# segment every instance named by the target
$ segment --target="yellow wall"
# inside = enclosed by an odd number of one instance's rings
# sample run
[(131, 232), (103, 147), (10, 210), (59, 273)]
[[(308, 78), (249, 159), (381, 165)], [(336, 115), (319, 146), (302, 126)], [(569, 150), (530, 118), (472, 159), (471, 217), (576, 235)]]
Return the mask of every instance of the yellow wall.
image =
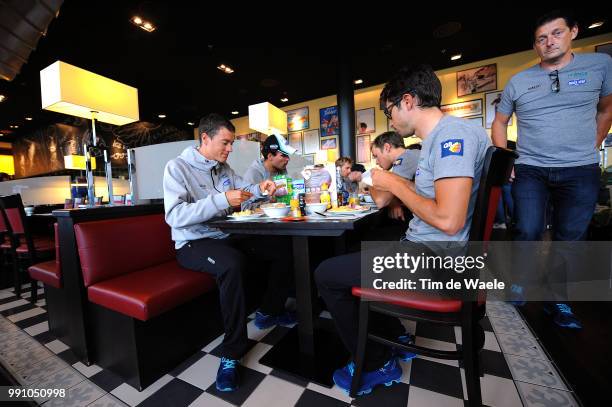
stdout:
[[(515, 74), (537, 63), (538, 58), (534, 50), (530, 50), (458, 66), (442, 70), (436, 72), (442, 83), (442, 105), (481, 98), (483, 102), (483, 121), (485, 112), (484, 99), (484, 93), (471, 94), (462, 98), (457, 98), (456, 85), (456, 72), (459, 71), (493, 63), (497, 63), (497, 70), (498, 90), (502, 90), (510, 78)], [(380, 133), (387, 131), (387, 120), (382, 110), (379, 109), (379, 96), (384, 84), (381, 84), (355, 91), (355, 110), (375, 107), (376, 132), (370, 135), (372, 140)], [(330, 106), (336, 105), (336, 96), (333, 95), (281, 108), (286, 111), (306, 106), (309, 106), (309, 129), (319, 129), (319, 109)], [(612, 33), (601, 35), (574, 41), (573, 45), (575, 52), (594, 52), (594, 46), (612, 41)], [(236, 134), (238, 135), (254, 132), (248, 128), (248, 115), (231, 120), (236, 128)], [(516, 120), (513, 120), (513, 125), (509, 127), (508, 133), (511, 140), (516, 140)], [(490, 129), (486, 131), (490, 134)]]

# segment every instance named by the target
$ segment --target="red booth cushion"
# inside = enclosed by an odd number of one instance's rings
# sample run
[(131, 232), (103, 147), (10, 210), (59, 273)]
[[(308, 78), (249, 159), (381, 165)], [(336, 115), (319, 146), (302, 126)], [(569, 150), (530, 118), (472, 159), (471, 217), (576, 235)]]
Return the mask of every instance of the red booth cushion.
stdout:
[(85, 286), (90, 286), (99, 282), (161, 264), (175, 259), (175, 252), (173, 242), (170, 235), (170, 228), (165, 222), (163, 214), (150, 215), (80, 223), (75, 226), (75, 231), (83, 276)]
[(353, 296), (361, 297), (365, 299), (397, 305), (402, 307), (432, 312), (447, 313), (459, 312), (462, 307), (462, 301), (451, 299), (439, 299), (427, 294), (407, 291), (391, 290), (378, 290), (369, 288), (353, 287), (352, 292)]
[(214, 280), (210, 275), (185, 269), (179, 266), (177, 262), (173, 260), (168, 262), (126, 274), (91, 285), (88, 289), (88, 297), (91, 302), (143, 321), (147, 320), (214, 289), (216, 285)]

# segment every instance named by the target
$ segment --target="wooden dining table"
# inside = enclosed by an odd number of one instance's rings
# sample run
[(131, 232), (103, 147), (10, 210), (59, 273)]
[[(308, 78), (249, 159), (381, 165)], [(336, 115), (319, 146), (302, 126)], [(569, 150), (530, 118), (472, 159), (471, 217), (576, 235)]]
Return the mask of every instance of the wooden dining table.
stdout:
[(265, 217), (243, 220), (236, 220), (228, 218), (214, 220), (207, 222), (208, 226), (218, 228), (227, 233), (247, 235), (265, 235), (286, 236), (291, 239), (293, 252), (293, 265), (295, 276), (297, 325), (293, 328), (260, 359), (260, 363), (273, 368), (282, 370), (295, 376), (329, 387), (333, 386), (332, 376), (334, 370), (345, 364), (349, 355), (341, 342), (334, 329), (326, 329), (318, 323), (319, 316), (313, 312), (313, 307), (317, 300), (317, 293), (314, 286), (312, 273), (314, 268), (311, 263), (310, 240), (333, 236), (337, 254), (342, 254), (346, 249), (346, 237), (348, 232), (362, 230), (368, 227), (374, 220), (378, 211), (374, 209), (364, 213), (347, 216), (322, 217), (324, 216), (308, 217), (301, 221), (286, 221)]

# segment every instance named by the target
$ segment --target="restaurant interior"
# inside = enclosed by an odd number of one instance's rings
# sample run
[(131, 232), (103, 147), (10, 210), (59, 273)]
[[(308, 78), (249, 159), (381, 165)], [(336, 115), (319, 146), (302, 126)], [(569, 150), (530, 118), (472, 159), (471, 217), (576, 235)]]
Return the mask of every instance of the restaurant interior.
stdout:
[[(282, 30), (287, 42), (273, 42), (265, 25), (253, 35), (253, 47), (206, 38), (208, 11), (203, 5), (161, 1), (2, 0), (0, 4), (0, 229), (0, 404), (59, 406), (411, 406), (611, 406), (612, 306), (604, 301), (581, 301), (571, 304), (583, 323), (582, 330), (558, 329), (542, 311), (539, 302), (529, 302), (519, 307), (505, 301), (487, 301), (466, 317), (459, 310), (454, 321), (417, 318), (402, 320), (419, 348), (433, 349), (401, 363), (403, 374), (395, 386), (380, 386), (365, 396), (349, 395), (331, 381), (331, 374), (349, 360), (325, 304), (318, 295), (312, 272), (325, 258), (359, 249), (361, 240), (376, 240), (371, 231), (389, 222), (385, 208), (378, 209), (362, 183), (347, 207), (341, 205), (336, 160), (347, 156), (364, 171), (378, 166), (370, 146), (377, 136), (393, 129), (378, 100), (385, 83), (400, 67), (416, 61), (431, 64), (442, 85), (441, 111), (467, 119), (490, 133), (498, 99), (511, 76), (539, 62), (532, 46), (532, 23), (549, 8), (538, 5), (526, 10), (505, 10), (503, 19), (488, 19), (459, 8), (410, 21), (410, 35), (372, 35), (369, 39), (337, 37), (326, 32), (316, 39)], [(269, 135), (280, 134), (296, 152), (290, 158), (286, 175), (274, 180), (277, 186), (289, 185), (310, 204), (321, 203), (323, 214), (309, 212), (308, 221), (284, 221), (288, 213), (301, 215), (288, 190), (281, 219), (267, 213), (254, 222), (221, 218), (209, 223), (226, 233), (282, 237), (291, 242), (295, 281), (287, 306), (296, 309), (298, 324), (258, 329), (254, 322), (268, 269), (252, 263), (244, 277), (249, 349), (241, 360), (240, 388), (228, 393), (214, 387), (224, 333), (216, 282), (210, 275), (185, 269), (177, 263), (174, 243), (164, 216), (164, 167), (187, 147), (198, 145), (200, 117), (213, 112), (228, 118), (235, 127), (235, 142), (228, 162), (237, 175), (244, 175)], [(612, 241), (612, 136), (600, 146), (601, 189), (586, 240)], [(580, 29), (572, 47), (575, 53), (612, 53), (609, 15), (600, 7), (574, 10)], [(492, 228), (489, 195), (476, 205), (471, 240), (512, 241), (512, 218)], [(482, 344), (474, 356), (465, 354), (464, 318), (476, 318), (482, 333)], [(52, 389), (17, 399), (8, 397), (9, 389)], [(508, 126), (509, 140), (517, 141), (517, 117)], [(326, 171), (331, 182), (315, 187), (313, 179)], [(414, 136), (403, 139), (406, 147), (422, 142)], [(482, 189), (498, 187), (492, 175)], [(470, 358), (476, 358), (477, 373), (470, 368)], [(370, 33), (380, 29), (363, 21)]]

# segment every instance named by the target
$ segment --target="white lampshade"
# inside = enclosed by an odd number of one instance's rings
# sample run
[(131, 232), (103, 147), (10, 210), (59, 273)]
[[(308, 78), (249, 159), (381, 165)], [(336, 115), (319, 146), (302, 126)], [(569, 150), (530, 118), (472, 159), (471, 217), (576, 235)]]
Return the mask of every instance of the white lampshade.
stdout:
[(63, 62), (58, 61), (40, 71), (42, 108), (48, 110), (88, 119), (92, 119), (92, 111), (96, 112), (95, 117), (98, 121), (118, 125), (123, 125), (139, 120), (138, 99), (138, 89)]
[(282, 110), (267, 102), (261, 103), (249, 106), (249, 127), (254, 130), (267, 135), (276, 134), (287, 134), (287, 114)]

